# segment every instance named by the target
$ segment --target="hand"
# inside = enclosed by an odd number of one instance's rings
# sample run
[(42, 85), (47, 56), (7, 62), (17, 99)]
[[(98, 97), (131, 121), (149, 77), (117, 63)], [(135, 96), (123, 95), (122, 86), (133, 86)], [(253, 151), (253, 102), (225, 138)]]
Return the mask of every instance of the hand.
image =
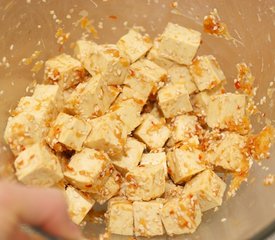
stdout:
[(29, 239), (28, 235), (20, 229), (21, 224), (25, 224), (38, 227), (42, 229), (46, 232), (54, 236), (64, 239), (81, 239), (81, 233), (79, 229), (70, 219), (68, 215), (64, 196), (58, 190), (50, 189), (33, 188), (6, 182), (0, 182), (0, 240), (22, 240)]

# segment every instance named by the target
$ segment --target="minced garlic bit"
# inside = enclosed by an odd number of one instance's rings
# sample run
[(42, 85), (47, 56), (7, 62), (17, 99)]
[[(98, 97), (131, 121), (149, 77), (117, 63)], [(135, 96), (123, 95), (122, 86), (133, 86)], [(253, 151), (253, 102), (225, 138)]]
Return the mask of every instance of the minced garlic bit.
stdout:
[(19, 64), (29, 65), (36, 59), (41, 55), (41, 51), (36, 50), (36, 51), (33, 52), (31, 56), (27, 58), (23, 58), (20, 62)]
[(234, 84), (236, 89), (237, 90), (251, 96), (252, 95), (255, 93), (253, 86), (255, 79), (255, 78), (252, 74), (250, 68), (244, 63), (240, 63), (236, 65), (238, 72), (237, 79), (234, 80)]
[(44, 62), (43, 60), (40, 60), (36, 62), (35, 61), (34, 65), (31, 70), (32, 72), (37, 73), (42, 69)]
[(63, 28), (59, 27), (61, 28), (58, 28), (56, 34), (55, 33), (55, 37), (57, 40), (57, 44), (61, 45), (61, 46), (65, 44), (65, 41), (66, 43), (70, 35), (69, 31), (68, 33), (65, 33)]
[(79, 20), (81, 28), (86, 30), (86, 33), (91, 34), (92, 34), (92, 36), (96, 39), (98, 39), (99, 38), (98, 33), (94, 26), (93, 27), (93, 23), (91, 19), (90, 21), (87, 16), (84, 16)]
[(265, 177), (264, 181), (264, 185), (267, 186), (269, 186), (273, 184), (275, 179), (275, 175), (271, 174), (269, 174)]

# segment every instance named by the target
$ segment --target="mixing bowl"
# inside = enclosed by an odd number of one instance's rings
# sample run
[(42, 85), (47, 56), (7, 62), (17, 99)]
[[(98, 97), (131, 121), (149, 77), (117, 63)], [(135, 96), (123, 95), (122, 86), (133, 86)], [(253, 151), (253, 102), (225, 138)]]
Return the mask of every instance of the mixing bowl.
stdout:
[[(88, 38), (92, 39), (98, 35), (98, 39), (93, 39), (99, 43), (114, 43), (133, 26), (143, 26), (148, 33), (153, 37), (161, 33), (168, 22), (173, 22), (199, 31), (203, 31), (202, 25), (203, 17), (216, 7), (224, 22), (228, 25), (229, 31), (236, 41), (230, 41), (203, 33), (201, 46), (197, 54), (212, 54), (216, 56), (228, 80), (228, 88), (233, 90), (233, 81), (237, 74), (235, 65), (240, 62), (245, 62), (250, 65), (258, 86), (257, 101), (266, 96), (266, 100), (260, 101), (259, 107), (266, 117), (274, 121), (275, 115), (273, 104), (275, 96), (271, 94), (272, 81), (275, 81), (274, 76), (275, 70), (274, 66), (275, 10), (275, 4), (273, 0), (229, 0), (225, 1), (217, 0), (180, 0), (176, 3), (168, 0), (75, 0), (0, 0), (0, 114), (1, 118), (0, 129), (0, 139), (1, 177), (12, 177), (12, 155), (7, 149), (2, 138), (8, 115), (9, 109), (13, 108), (20, 97), (26, 95), (26, 87), (32, 85), (35, 81), (40, 82), (43, 76), (43, 69), (37, 73), (30, 71), (37, 61), (45, 60), (63, 51), (72, 52), (71, 43), (80, 38), (83, 33), (88, 34)], [(264, 177), (269, 173), (275, 173), (275, 163), (272, 159), (275, 155), (275, 147), (271, 151), (271, 158), (263, 162), (261, 166), (254, 164), (248, 181), (243, 185), (234, 198), (225, 201), (223, 205), (215, 212), (211, 210), (204, 214), (203, 222), (193, 235), (173, 237), (166, 239), (262, 239), (270, 234), (275, 228), (275, 186), (263, 186)], [(92, 225), (88, 224), (84, 231), (88, 235), (97, 238), (98, 234), (104, 232), (104, 227), (100, 225)], [(58, 44), (55, 34), (60, 26), (64, 33), (70, 33), (68, 40), (62, 47)], [(92, 27), (92, 35), (82, 28), (79, 19), (84, 16), (88, 18)], [(258, 131), (263, 124), (254, 118), (254, 130)], [(35, 51), (39, 51), (40, 55), (30, 58)], [(27, 58), (27, 62), (22, 62), (22, 58)], [(124, 239), (119, 236), (111, 239)]]

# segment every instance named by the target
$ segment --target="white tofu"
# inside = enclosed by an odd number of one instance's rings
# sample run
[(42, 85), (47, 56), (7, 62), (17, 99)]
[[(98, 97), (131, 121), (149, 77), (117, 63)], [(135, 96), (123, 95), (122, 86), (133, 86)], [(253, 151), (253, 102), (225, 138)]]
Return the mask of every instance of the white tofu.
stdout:
[(131, 74), (137, 77), (146, 81), (155, 83), (164, 82), (167, 80), (167, 71), (159, 66), (153, 62), (149, 60), (144, 58), (145, 59), (140, 59), (140, 60), (134, 63), (130, 66), (130, 70)]
[(102, 188), (109, 178), (114, 171), (114, 167), (113, 167), (107, 154), (94, 150), (95, 149), (84, 148), (81, 152), (77, 153), (72, 156), (70, 161), (64, 174), (68, 180), (73, 186), (86, 192), (98, 193), (101, 188)]
[(122, 174), (126, 174), (129, 171), (137, 167), (141, 159), (143, 152), (145, 148), (145, 145), (134, 138), (130, 137), (128, 137), (125, 146), (124, 144), (123, 155), (112, 161), (114, 165)]
[(151, 149), (155, 149), (162, 148), (170, 136), (170, 131), (168, 127), (166, 127), (164, 119), (158, 119), (151, 115), (147, 115), (141, 125), (136, 129), (134, 133), (136, 137), (140, 139)]
[(70, 217), (75, 224), (80, 224), (83, 220), (87, 214), (92, 208), (95, 203), (95, 201), (86, 194), (82, 193), (71, 186), (68, 186), (65, 191), (65, 195), (67, 200), (68, 208), (68, 210)]
[(172, 129), (171, 137), (168, 142), (167, 144), (168, 146), (172, 146), (179, 142), (188, 143), (186, 144), (193, 145), (199, 145), (199, 140), (197, 135), (196, 135), (198, 131), (202, 130), (201, 129), (200, 125), (196, 116), (186, 115), (180, 115), (175, 118), (174, 122), (171, 123), (171, 131)]
[(108, 179), (102, 188), (101, 187), (97, 193), (95, 193), (91, 194), (92, 198), (96, 200), (98, 203), (102, 205), (103, 204), (107, 201), (114, 196), (118, 194), (122, 181), (122, 177), (119, 172), (115, 171), (114, 171), (110, 177)]
[(57, 56), (46, 61), (45, 64), (45, 69), (44, 78), (46, 83), (54, 84), (58, 84), (62, 89), (67, 89), (75, 86), (79, 83), (85, 80), (85, 78), (87, 74), (86, 70), (82, 67), (81, 62), (73, 58), (69, 55), (63, 53), (63, 54)]
[(184, 186), (184, 191), (191, 194), (195, 194), (199, 197), (198, 198), (201, 208), (202, 211), (206, 211), (212, 208), (214, 208), (221, 205), (223, 196), (226, 186), (226, 184), (211, 170), (206, 170), (194, 177), (193, 179), (186, 183), (185, 188)]
[(126, 185), (125, 194), (129, 200), (133, 200), (140, 201), (138, 200), (148, 201), (155, 198), (159, 197), (164, 193), (165, 189), (165, 174), (162, 164), (151, 166), (152, 165), (144, 166), (139, 166), (133, 169), (127, 173), (125, 177), (126, 181)]
[(202, 215), (198, 201), (196, 197), (197, 196), (187, 195), (180, 198), (175, 198), (169, 199), (163, 207), (161, 217), (166, 231), (169, 236), (188, 233), (194, 233), (197, 228), (201, 222)]
[(97, 75), (88, 80), (87, 82), (81, 83), (79, 84), (66, 101), (66, 104), (65, 108), (67, 112), (85, 119), (95, 116), (100, 116), (104, 114), (109, 108), (111, 104), (112, 100), (109, 95), (111, 94), (108, 89), (106, 84), (103, 83), (101, 76)]
[(91, 41), (83, 40), (79, 40), (77, 41), (76, 41), (74, 49), (74, 54), (77, 59), (82, 63), (84, 67), (88, 70), (89, 66), (89, 59), (97, 50), (98, 45), (95, 42)]
[(171, 84), (165, 86), (159, 90), (158, 95), (158, 103), (166, 119), (167, 118), (172, 118), (178, 115), (183, 113), (192, 111), (193, 110), (192, 106), (190, 102), (189, 95), (184, 85), (180, 84)]
[(226, 170), (240, 172), (242, 169), (243, 164), (247, 162), (247, 156), (244, 155), (243, 149), (246, 147), (247, 137), (239, 135), (239, 134), (231, 132), (222, 132), (221, 135), (221, 139), (216, 141), (211, 141), (207, 151), (206, 157), (206, 161), (212, 164), (217, 167), (220, 167)]
[(209, 55), (205, 56), (199, 56), (195, 58), (190, 68), (190, 72), (199, 90), (202, 91), (207, 89), (211, 89), (217, 86), (222, 82), (225, 81), (225, 76), (218, 63), (216, 59), (212, 55)]
[(201, 160), (202, 156), (202, 152), (199, 150), (194, 149), (192, 150), (185, 150), (178, 148), (180, 149), (175, 149), (167, 153), (168, 172), (172, 179), (176, 184), (182, 183), (188, 181), (191, 177), (205, 169), (205, 167), (202, 161)]
[(98, 118), (93, 119), (90, 121), (91, 131), (86, 140), (84, 144), (86, 147), (93, 148), (98, 150), (102, 150), (108, 153), (109, 156), (112, 157), (120, 156), (121, 152), (126, 141), (127, 135), (127, 130), (123, 122), (119, 118), (116, 114), (110, 113)]
[(73, 150), (80, 151), (84, 142), (91, 130), (91, 126), (86, 122), (73, 116), (63, 113), (59, 113), (56, 119), (53, 123), (51, 127), (47, 136), (46, 140), (50, 146), (52, 148), (56, 151), (61, 152), (67, 150)]
[(106, 109), (108, 105), (108, 108), (114, 103), (119, 95), (122, 92), (122, 88), (119, 86), (107, 86), (107, 90), (109, 90), (104, 93), (105, 95), (103, 99), (104, 103), (104, 104), (106, 107)]
[(27, 185), (46, 187), (52, 186), (59, 182), (63, 177), (61, 166), (58, 159), (45, 144), (40, 143), (36, 143), (20, 153), (14, 162), (14, 165), (16, 172), (17, 179), (21, 182)]
[(107, 228), (109, 233), (115, 234), (133, 236), (134, 232), (133, 220), (133, 207), (131, 202), (125, 199), (118, 198), (114, 198), (109, 201), (107, 215), (108, 213), (107, 224)]
[(151, 202), (134, 202), (133, 204), (134, 224), (134, 228), (135, 236), (139, 236), (150, 237), (154, 236), (163, 235), (164, 234), (164, 230), (162, 225), (161, 216), (161, 212), (163, 207), (163, 203), (154, 201), (149, 201)]
[(206, 121), (209, 127), (213, 128), (217, 128), (224, 129), (229, 128), (233, 125), (232, 127), (237, 126), (242, 124), (242, 121), (246, 114), (246, 97), (245, 95), (230, 93), (226, 93), (224, 94), (218, 95), (211, 97), (207, 109)]
[(110, 114), (113, 115), (117, 115), (124, 125), (126, 130), (128, 134), (132, 132), (135, 128), (141, 124), (142, 119), (140, 115), (141, 110), (141, 106), (136, 101), (132, 99), (128, 99), (128, 100), (121, 101), (112, 105), (110, 109)]
[(174, 84), (183, 84), (185, 87), (189, 95), (197, 91), (198, 90), (196, 85), (193, 80), (188, 68), (186, 66), (180, 65), (173, 65), (172, 67), (168, 69), (168, 74), (170, 81)]
[(164, 198), (166, 199), (175, 198), (179, 198), (183, 196), (184, 194), (184, 187), (180, 185), (175, 185), (172, 180), (167, 180), (165, 183), (165, 189)]
[(168, 175), (166, 155), (165, 152), (159, 152), (157, 153), (147, 153), (143, 154), (140, 163), (140, 165), (144, 165), (145, 166), (150, 165), (154, 166), (155, 165), (162, 165), (164, 170), (165, 176), (167, 179)]
[(201, 33), (197, 31), (180, 26), (176, 24), (168, 23), (162, 35), (159, 47), (159, 51), (162, 56), (169, 59), (174, 61), (180, 64), (190, 65), (199, 47), (201, 39)]
[(123, 53), (129, 58), (131, 62), (134, 62), (145, 55), (149, 50), (152, 46), (152, 41), (148, 35), (143, 35), (137, 31), (133, 29), (130, 29), (128, 33), (120, 38), (118, 42), (117, 43), (119, 50)]
[(102, 78), (108, 85), (112, 85), (123, 84), (130, 64), (128, 59), (121, 54), (118, 49), (116, 45), (110, 44), (103, 45), (99, 45), (95, 53), (91, 55), (89, 65), (87, 69), (91, 75), (101, 74)]
[(152, 47), (147, 55), (147, 58), (151, 61), (155, 63), (161, 67), (167, 70), (175, 64), (174, 62), (160, 55), (159, 47), (160, 39), (158, 38), (154, 40), (154, 42), (153, 47)]

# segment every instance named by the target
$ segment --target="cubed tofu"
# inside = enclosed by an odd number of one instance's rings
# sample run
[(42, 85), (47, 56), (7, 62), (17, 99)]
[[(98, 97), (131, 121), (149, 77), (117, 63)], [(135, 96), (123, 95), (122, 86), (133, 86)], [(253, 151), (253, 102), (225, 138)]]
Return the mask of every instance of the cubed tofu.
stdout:
[(91, 55), (89, 65), (87, 69), (91, 75), (101, 74), (102, 78), (108, 85), (112, 85), (123, 84), (128, 71), (128, 68), (130, 64), (128, 58), (122, 55), (116, 45), (110, 44), (106, 44), (104, 45), (99, 45), (95, 53)]
[(151, 115), (147, 115), (142, 123), (136, 130), (134, 133), (136, 137), (140, 139), (151, 149), (155, 149), (162, 148), (170, 136), (170, 130), (165, 124), (165, 120), (163, 119), (158, 119), (155, 117)]
[(180, 64), (191, 65), (192, 61), (195, 56), (200, 44), (201, 38), (201, 33), (197, 31), (180, 26), (172, 23), (168, 23), (162, 35), (159, 47), (159, 51), (162, 56), (169, 59), (174, 61)]
[(191, 180), (185, 184), (184, 191), (188, 193), (197, 195), (200, 205), (202, 211), (206, 211), (212, 208), (214, 208), (221, 205), (224, 192), (226, 188), (226, 184), (211, 170), (204, 170), (204, 171), (200, 173)]
[(113, 161), (114, 166), (124, 175), (129, 171), (137, 167), (141, 159), (143, 152), (145, 148), (145, 145), (134, 138), (130, 137), (128, 137), (122, 153), (123, 155), (118, 157), (118, 158)]
[(125, 177), (126, 181), (126, 185), (125, 194), (129, 200), (133, 200), (140, 201), (138, 200), (148, 201), (155, 198), (159, 197), (164, 193), (165, 189), (165, 175), (163, 165), (159, 164), (159, 165), (138, 166), (127, 173)]
[(157, 83), (162, 82), (166, 82), (167, 80), (167, 71), (159, 66), (153, 62), (149, 60), (144, 58), (145, 59), (140, 59), (140, 60), (134, 63), (130, 66), (130, 73), (135, 76), (146, 81), (152, 82), (156, 84)]
[(131, 99), (126, 99), (128, 100), (120, 101), (112, 105), (109, 111), (111, 115), (117, 115), (124, 125), (126, 130), (128, 134), (132, 132), (135, 128), (141, 124), (142, 119), (140, 115), (141, 110), (141, 106), (135, 100)]
[(172, 179), (176, 184), (182, 183), (188, 181), (191, 177), (205, 169), (205, 167), (202, 161), (201, 160), (202, 156), (202, 152), (199, 150), (194, 149), (192, 150), (185, 150), (178, 148), (180, 149), (175, 149), (167, 153), (168, 172)]
[(86, 140), (84, 144), (87, 147), (96, 149), (106, 151), (111, 158), (115, 157), (120, 155), (126, 142), (127, 134), (127, 130), (123, 122), (119, 118), (116, 114), (111, 113), (91, 120), (90, 123), (92, 129)]
[(75, 86), (79, 83), (85, 80), (86, 75), (87, 77), (87, 73), (86, 71), (82, 66), (81, 62), (73, 58), (69, 55), (63, 53), (63, 54), (57, 56), (46, 61), (45, 64), (45, 69), (44, 78), (46, 83), (54, 84), (58, 84), (62, 89), (67, 89)]
[(44, 143), (36, 143), (22, 151), (15, 160), (14, 165), (16, 172), (17, 179), (21, 182), (27, 185), (39, 186), (44, 187), (49, 187), (54, 185), (60, 181), (63, 177), (61, 166), (58, 159)]
[(91, 78), (86, 82), (79, 84), (66, 101), (65, 108), (67, 112), (85, 119), (95, 116), (100, 116), (104, 114), (109, 108), (111, 104), (111, 100), (109, 98), (110, 92), (106, 85), (103, 81), (100, 75), (96, 75)]
[(181, 234), (189, 233), (193, 233), (197, 228), (201, 222), (202, 215), (201, 211), (200, 206), (196, 197), (192, 195), (187, 195), (180, 198), (173, 198), (168, 200), (164, 205), (162, 209), (161, 217), (167, 234), (171, 236)]
[(175, 118), (174, 122), (171, 123), (171, 131), (172, 129), (171, 137), (168, 142), (168, 146), (172, 146), (179, 142), (181, 142), (193, 145), (199, 145), (199, 140), (197, 135), (196, 134), (200, 131), (202, 131), (200, 125), (196, 116), (187, 115), (183, 114), (185, 115), (180, 115)]
[(233, 132), (222, 132), (221, 135), (221, 139), (216, 141), (211, 141), (207, 151), (206, 157), (206, 161), (212, 164), (217, 167), (220, 167), (226, 170), (241, 172), (243, 164), (247, 162), (247, 156), (244, 155), (243, 149), (246, 147), (247, 137), (238, 134)]
[(80, 61), (87, 70), (89, 69), (89, 59), (97, 50), (98, 45), (95, 42), (91, 41), (83, 40), (80, 40), (76, 41), (74, 49), (74, 54), (76, 58)]
[(81, 152), (77, 153), (72, 156), (70, 161), (64, 174), (70, 183), (75, 187), (82, 190), (82, 191), (96, 193), (102, 188), (109, 178), (115, 169), (112, 165), (108, 155), (102, 152), (94, 150), (95, 149), (84, 148)]
[(149, 96), (153, 91), (155, 84), (155, 83), (149, 81), (149, 82), (144, 79), (135, 76), (129, 75), (128, 75), (124, 83), (125, 85), (123, 88), (122, 92), (118, 98), (118, 100), (123, 101), (123, 100), (132, 99), (136, 101), (140, 106), (141, 109), (144, 106), (147, 101)]
[(175, 64), (174, 62), (162, 56), (161, 55), (159, 49), (160, 39), (158, 38), (157, 37), (154, 41), (153, 47), (152, 47), (147, 55), (147, 58), (151, 61), (155, 63), (161, 67), (167, 70)]
[(166, 157), (166, 153), (164, 152), (159, 152), (157, 153), (144, 153), (142, 156), (140, 163), (140, 165), (145, 165), (143, 166), (152, 165), (159, 165), (159, 164), (163, 166), (166, 179), (168, 176), (167, 166)]
[(161, 212), (163, 207), (163, 203), (155, 201), (145, 202), (140, 202), (138, 201), (133, 203), (134, 226), (134, 230), (135, 236), (139, 236), (150, 237), (154, 236), (163, 235), (164, 231), (161, 219)]
[(227, 93), (211, 97), (207, 108), (206, 121), (209, 127), (213, 128), (217, 128), (224, 129), (229, 128), (230, 130), (231, 125), (235, 126), (239, 124), (240, 126), (242, 123), (242, 121), (246, 114), (246, 96), (241, 94)]
[(196, 84), (199, 90), (202, 91), (207, 89), (211, 89), (217, 86), (222, 82), (225, 81), (225, 76), (218, 63), (216, 59), (212, 55), (208, 55), (206, 56), (199, 56), (195, 58), (191, 66), (190, 67), (190, 71), (194, 81)]
[(160, 89), (158, 93), (158, 103), (166, 119), (167, 118), (172, 118), (183, 113), (189, 112), (193, 110), (192, 106), (190, 102), (189, 95), (184, 85), (180, 84), (169, 84)]
[(103, 98), (104, 102), (105, 106), (106, 106), (110, 107), (115, 101), (119, 95), (122, 91), (122, 87), (118, 85), (119, 86), (107, 86), (108, 91), (107, 91), (103, 94), (105, 94), (104, 100)]
[(86, 122), (73, 116), (63, 113), (59, 113), (56, 119), (53, 123), (49, 131), (48, 135), (46, 139), (51, 148), (58, 152), (61, 152), (67, 150), (73, 150), (80, 151), (84, 142), (91, 130), (91, 126)]
[(134, 232), (134, 228), (133, 221), (134, 223), (133, 214), (133, 206), (131, 202), (125, 199), (119, 198), (112, 198), (108, 203), (108, 207), (107, 216), (108, 214), (107, 223), (107, 228), (110, 233), (115, 234), (133, 236)]
[(222, 84), (219, 85), (209, 90), (205, 90), (196, 94), (191, 97), (191, 103), (193, 107), (195, 112), (200, 114), (203, 116), (205, 116), (206, 115), (207, 107), (209, 103), (211, 96), (222, 94), (226, 93), (225, 92), (225, 90)]
[(180, 65), (174, 65), (168, 69), (168, 74), (170, 81), (174, 84), (183, 84), (185, 87), (189, 95), (192, 94), (198, 90), (196, 85), (193, 80), (188, 68), (186, 66)]
[(110, 177), (108, 179), (102, 188), (101, 187), (97, 193), (90, 194), (92, 195), (90, 196), (98, 202), (98, 203), (102, 205), (103, 204), (107, 201), (114, 196), (118, 194), (122, 181), (122, 177), (120, 173), (116, 171), (114, 171)]
[(81, 192), (71, 186), (68, 186), (65, 191), (65, 195), (67, 200), (68, 208), (68, 210), (70, 217), (75, 224), (80, 224), (83, 220), (87, 214), (92, 208), (95, 203), (95, 201), (90, 197), (88, 195)]
[(183, 196), (184, 194), (184, 187), (180, 185), (175, 185), (172, 180), (166, 180), (165, 185), (165, 189), (164, 198), (166, 199), (175, 198), (179, 198)]
[(145, 55), (149, 50), (152, 46), (152, 41), (148, 35), (143, 35), (137, 31), (133, 29), (130, 29), (128, 33), (120, 38), (118, 42), (117, 43), (118, 49), (119, 47), (120, 52), (124, 53), (130, 60), (132, 62), (134, 62)]

